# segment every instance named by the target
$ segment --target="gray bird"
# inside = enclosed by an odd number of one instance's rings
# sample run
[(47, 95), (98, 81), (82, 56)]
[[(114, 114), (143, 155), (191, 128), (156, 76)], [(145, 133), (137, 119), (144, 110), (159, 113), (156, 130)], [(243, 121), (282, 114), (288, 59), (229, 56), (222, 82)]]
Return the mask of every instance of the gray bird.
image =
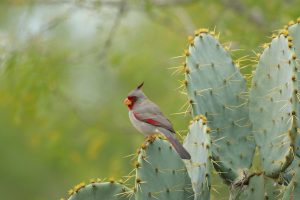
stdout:
[(128, 106), (129, 112), (129, 117), (131, 122), (135, 128), (146, 136), (151, 136), (151, 135), (159, 133), (164, 135), (172, 145), (182, 159), (190, 159), (191, 157), (187, 151), (182, 145), (175, 137), (175, 131), (171, 123), (163, 114), (158, 106), (148, 99), (141, 89), (143, 85), (143, 82), (135, 89), (129, 93), (127, 97), (124, 101), (124, 104)]

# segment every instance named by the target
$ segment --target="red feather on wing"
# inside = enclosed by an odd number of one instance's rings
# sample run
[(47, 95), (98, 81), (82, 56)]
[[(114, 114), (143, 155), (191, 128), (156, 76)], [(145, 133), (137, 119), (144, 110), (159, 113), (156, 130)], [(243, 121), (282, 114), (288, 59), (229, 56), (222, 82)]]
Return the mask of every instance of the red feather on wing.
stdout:
[(164, 128), (174, 133), (175, 133), (175, 132), (171, 124), (167, 119), (163, 117), (164, 119), (164, 123), (161, 122), (154, 119), (153, 119), (154, 118), (158, 118), (157, 117), (161, 115), (157, 115), (153, 114), (153, 117), (153, 118), (152, 117), (151, 119), (149, 115), (148, 118), (142, 117), (140, 113), (134, 112), (133, 113), (134, 115), (136, 119), (137, 119), (144, 122), (155, 126)]

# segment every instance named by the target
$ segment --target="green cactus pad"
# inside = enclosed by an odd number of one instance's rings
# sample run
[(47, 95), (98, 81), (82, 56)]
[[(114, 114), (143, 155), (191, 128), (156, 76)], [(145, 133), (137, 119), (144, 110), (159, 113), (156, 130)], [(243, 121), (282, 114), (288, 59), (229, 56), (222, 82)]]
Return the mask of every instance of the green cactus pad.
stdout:
[(211, 156), (211, 145), (209, 133), (209, 130), (201, 118), (201, 117), (195, 119), (189, 127), (189, 132), (187, 136), (184, 141), (184, 147), (187, 149), (191, 156), (191, 160), (185, 161), (188, 172), (191, 178), (193, 190), (195, 195), (193, 200), (210, 199), (211, 175), (211, 160), (210, 162)]
[(289, 184), (293, 177), (297, 168), (299, 167), (299, 159), (300, 158), (296, 157), (295, 156), (293, 161), (284, 172), (281, 173), (279, 177), (280, 178), (279, 181), (281, 184), (287, 186)]
[(224, 49), (218, 41), (211, 35), (204, 32), (199, 32), (189, 46), (189, 50), (186, 54), (186, 83), (188, 95), (191, 103), (194, 117), (200, 114), (207, 116), (208, 125), (211, 129), (212, 153), (215, 168), (219, 171), (221, 176), (229, 183), (234, 181), (241, 174), (250, 168), (255, 148), (255, 143), (252, 134), (251, 126), (249, 118), (246, 83), (239, 70), (235, 65), (229, 54)]
[(262, 174), (258, 175), (255, 175), (251, 177), (250, 177), (244, 182), (239, 182), (242, 184), (238, 186), (233, 186), (231, 189), (230, 196), (230, 200), (259, 200), (268, 199), (272, 200), (279, 199), (280, 195), (280, 189), (278, 185), (273, 179), (266, 177)]
[(280, 174), (279, 179), (279, 183), (286, 186), (288, 185), (293, 177), (293, 172), (292, 168), (293, 170), (295, 166), (294, 165), (295, 162), (293, 161), (285, 171)]
[(286, 188), (283, 195), (283, 200), (296, 200), (300, 199), (300, 159), (296, 157), (295, 158), (294, 162), (296, 162), (297, 163), (293, 166), (296, 166), (292, 169), (292, 173), (291, 171), (293, 177), (289, 184)]
[(250, 117), (253, 124), (253, 131), (260, 153), (263, 168), (267, 176), (276, 177), (289, 166), (293, 159), (293, 149), (292, 147), (296, 133), (294, 116), (295, 115), (293, 102), (297, 102), (294, 90), (296, 89), (296, 82), (295, 63), (293, 59), (293, 53), (291, 49), (286, 35), (280, 34), (279, 36), (273, 39), (269, 47), (266, 48), (262, 54), (253, 78), (250, 96)]
[(135, 189), (136, 193), (135, 195), (136, 199), (147, 200), (157, 200), (155, 199), (164, 200), (189, 200), (189, 199), (193, 200), (194, 196), (189, 176), (184, 163), (169, 142), (156, 138), (152, 140), (143, 145), (139, 153), (138, 159), (138, 163), (136, 165), (136, 184)]
[(106, 182), (100, 183), (96, 182), (88, 185), (80, 184), (77, 186), (75, 186), (74, 192), (72, 189), (72, 194), (69, 198), (68, 200), (100, 200), (98, 199), (105, 200), (134, 200), (134, 195), (132, 190), (121, 184), (113, 182)]
[[(296, 56), (296, 63), (298, 70), (300, 66), (300, 59), (299, 61), (300, 55), (300, 22), (297, 23), (291, 26), (289, 26), (288, 30), (291, 37), (293, 46)], [(295, 153), (299, 158), (300, 156), (300, 134), (298, 133), (296, 137), (295, 146)], [(300, 113), (299, 99), (299, 93), (298, 96), (296, 103), (297, 103), (296, 107), (297, 113)], [(297, 127), (300, 127), (300, 117), (296, 118), (297, 122)], [(298, 91), (300, 87), (300, 82), (298, 80)], [(299, 73), (299, 69), (297, 73), (298, 75), (296, 76), (300, 77)]]

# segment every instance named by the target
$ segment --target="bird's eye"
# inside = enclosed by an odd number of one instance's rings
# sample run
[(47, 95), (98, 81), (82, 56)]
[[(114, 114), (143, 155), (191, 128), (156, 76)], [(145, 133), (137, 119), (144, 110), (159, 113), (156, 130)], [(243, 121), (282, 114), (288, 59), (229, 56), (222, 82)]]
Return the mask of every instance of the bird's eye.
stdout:
[(135, 96), (128, 96), (128, 98), (131, 102), (135, 102), (137, 99), (137, 97)]

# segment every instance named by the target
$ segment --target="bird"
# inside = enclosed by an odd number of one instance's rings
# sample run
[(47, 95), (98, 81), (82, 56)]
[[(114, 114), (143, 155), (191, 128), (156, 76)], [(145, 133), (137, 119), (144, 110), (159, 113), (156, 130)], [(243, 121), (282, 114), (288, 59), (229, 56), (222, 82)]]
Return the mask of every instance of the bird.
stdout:
[(132, 124), (136, 129), (147, 137), (150, 137), (156, 134), (163, 134), (172, 145), (181, 158), (188, 160), (192, 158), (189, 153), (175, 137), (176, 133), (171, 122), (167, 119), (161, 111), (160, 108), (147, 97), (142, 90), (144, 83), (143, 81), (139, 86), (130, 92), (124, 100), (124, 104), (128, 107), (129, 113), (129, 117)]

